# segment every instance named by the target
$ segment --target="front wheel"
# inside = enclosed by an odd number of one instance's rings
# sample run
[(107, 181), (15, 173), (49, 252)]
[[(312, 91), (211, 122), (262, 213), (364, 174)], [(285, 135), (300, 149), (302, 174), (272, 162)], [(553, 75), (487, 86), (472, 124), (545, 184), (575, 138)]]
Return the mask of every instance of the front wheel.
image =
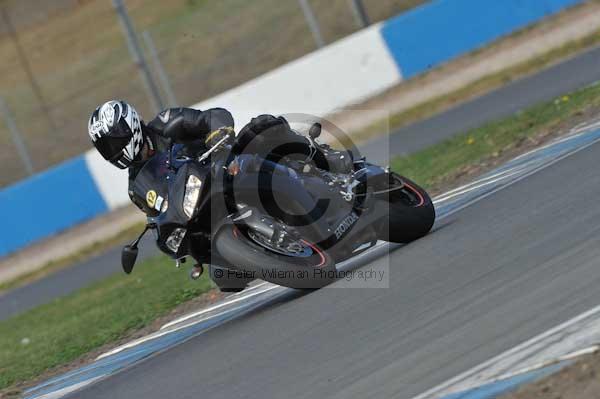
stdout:
[(394, 179), (398, 181), (398, 189), (391, 190), (386, 198), (389, 205), (389, 210), (388, 217), (383, 219), (380, 228), (379, 238), (383, 240), (398, 243), (408, 243), (424, 236), (431, 230), (435, 221), (435, 209), (431, 199), (427, 192), (409, 179), (394, 174)]
[(214, 265), (209, 265), (209, 275), (211, 279), (217, 286), (221, 292), (238, 292), (242, 291), (248, 287), (248, 284), (254, 280), (253, 275), (246, 275), (246, 273), (242, 271), (229, 269)]
[(238, 269), (251, 273), (256, 278), (292, 288), (303, 289), (317, 289), (329, 284), (335, 280), (335, 262), (327, 253), (308, 241), (301, 239), (287, 242), (285, 246), (274, 246), (268, 238), (255, 231), (249, 229), (245, 232), (233, 225), (224, 225), (215, 236), (216, 248), (220, 255)]

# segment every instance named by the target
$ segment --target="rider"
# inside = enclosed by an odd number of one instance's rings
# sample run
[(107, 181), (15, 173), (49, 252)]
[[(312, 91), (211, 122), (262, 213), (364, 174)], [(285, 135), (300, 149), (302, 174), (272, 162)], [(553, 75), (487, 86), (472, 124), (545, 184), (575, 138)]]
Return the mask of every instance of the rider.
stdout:
[[(203, 111), (190, 108), (172, 108), (164, 110), (147, 124), (143, 122), (135, 109), (129, 104), (121, 100), (107, 102), (96, 108), (89, 119), (88, 132), (95, 147), (105, 159), (121, 169), (129, 168), (130, 183), (144, 164), (157, 151), (167, 150), (169, 139), (185, 145), (185, 150), (198, 155), (208, 150), (215, 141), (215, 137), (220, 137), (224, 134), (234, 134), (234, 121), (230, 112), (222, 108), (214, 108)], [(239, 153), (253, 141), (276, 138), (278, 142), (293, 142), (300, 145), (295, 147), (294, 151), (310, 156), (314, 159), (317, 167), (328, 170), (333, 169), (349, 169), (334, 171), (348, 173), (351, 166), (344, 159), (344, 165), (334, 168), (330, 166), (338, 164), (339, 158), (333, 159), (327, 155), (328, 151), (312, 144), (308, 139), (293, 132), (285, 118), (268, 115), (261, 115), (251, 120), (238, 134), (232, 150)]]

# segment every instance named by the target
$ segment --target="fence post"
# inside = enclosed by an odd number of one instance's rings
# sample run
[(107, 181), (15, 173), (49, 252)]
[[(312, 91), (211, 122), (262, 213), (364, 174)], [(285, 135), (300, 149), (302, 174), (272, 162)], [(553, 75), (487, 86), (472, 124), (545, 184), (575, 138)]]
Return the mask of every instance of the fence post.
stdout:
[(127, 40), (128, 47), (135, 64), (140, 70), (146, 86), (150, 94), (150, 97), (157, 113), (163, 109), (164, 109), (164, 105), (160, 93), (156, 84), (154, 81), (140, 46), (132, 23), (122, 0), (113, 0), (113, 5), (116, 11)]
[(33, 164), (23, 139), (22, 135), (19, 130), (12, 115), (8, 106), (2, 97), (0, 97), (0, 111), (13, 140), (14, 144), (28, 174), (28, 175), (32, 175), (34, 172)]
[(178, 105), (167, 74), (166, 73), (161, 62), (153, 40), (151, 35), (149, 31), (146, 30), (142, 32), (142, 37), (149, 52), (150, 57), (162, 88), (164, 93), (166, 93), (169, 104), (168, 105), (172, 107), (176, 107)]
[(316, 43), (319, 48), (326, 46), (324, 41), (320, 30), (319, 25), (312, 8), (307, 0), (299, 0), (300, 5), (304, 14), (306, 20)]
[(20, 42), (18, 33), (5, 6), (0, 6), (0, 12), (9, 34), (14, 45), (21, 65), (29, 81), (32, 90), (37, 99), (40, 104), (42, 110), (46, 116), (49, 123), (49, 127), (53, 132), (57, 130), (57, 127), (51, 114), (48, 104), (37, 79), (33, 72), (28, 58)]
[(362, 0), (350, 0), (352, 10), (357, 23), (360, 28), (364, 28), (370, 25), (369, 17), (366, 11)]

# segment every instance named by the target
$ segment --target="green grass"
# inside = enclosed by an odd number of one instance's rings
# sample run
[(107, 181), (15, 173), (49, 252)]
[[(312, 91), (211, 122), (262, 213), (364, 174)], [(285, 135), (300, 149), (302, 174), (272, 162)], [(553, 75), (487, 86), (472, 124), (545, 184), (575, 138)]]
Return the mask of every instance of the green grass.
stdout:
[(477, 166), (484, 160), (498, 156), (503, 152), (515, 147), (518, 143), (542, 133), (556, 129), (561, 125), (591, 109), (598, 109), (600, 105), (600, 85), (596, 84), (545, 103), (534, 106), (505, 119), (491, 122), (411, 155), (393, 159), (391, 165), (393, 169), (420, 183), (427, 188), (431, 188), (450, 179), (463, 169), (470, 166)]
[(176, 306), (209, 290), (213, 286), (206, 275), (196, 282), (189, 280), (186, 268), (176, 269), (173, 262), (163, 256), (138, 263), (131, 275), (118, 274), (94, 284), (68, 296), (38, 307), (0, 323), (0, 390), (20, 382), (33, 379), (49, 369), (70, 362), (91, 351), (116, 340), (135, 330), (147, 325)]

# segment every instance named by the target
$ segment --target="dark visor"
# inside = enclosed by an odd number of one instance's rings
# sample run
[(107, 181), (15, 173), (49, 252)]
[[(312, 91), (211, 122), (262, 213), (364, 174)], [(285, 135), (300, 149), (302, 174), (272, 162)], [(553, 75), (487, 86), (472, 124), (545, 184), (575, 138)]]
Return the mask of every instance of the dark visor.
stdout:
[(113, 126), (109, 134), (99, 138), (95, 144), (97, 149), (105, 159), (111, 161), (123, 150), (133, 137), (131, 130), (127, 124), (123, 119), (120, 119), (115, 127)]
[(132, 137), (108, 137), (104, 136), (97, 140), (95, 144), (96, 148), (105, 159), (110, 161), (116, 156), (121, 154), (121, 152), (127, 145), (130, 141)]

